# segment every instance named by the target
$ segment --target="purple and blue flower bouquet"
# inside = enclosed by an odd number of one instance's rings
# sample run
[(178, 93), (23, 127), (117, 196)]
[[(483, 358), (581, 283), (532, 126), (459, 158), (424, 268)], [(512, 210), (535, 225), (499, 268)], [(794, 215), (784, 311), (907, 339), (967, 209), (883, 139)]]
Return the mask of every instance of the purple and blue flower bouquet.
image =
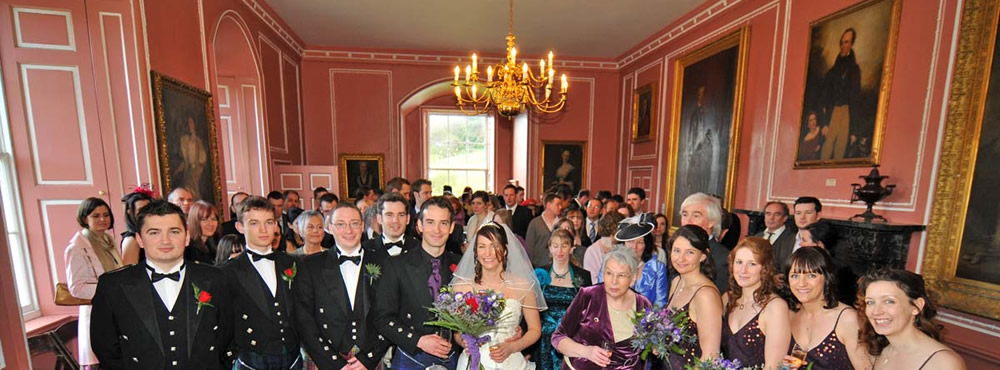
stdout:
[(697, 359), (694, 364), (685, 365), (685, 370), (752, 370), (757, 368), (742, 368), (739, 360), (737, 359), (728, 360), (720, 356), (719, 356), (711, 360), (703, 360)]
[(635, 327), (635, 332), (631, 340), (632, 347), (642, 351), (640, 357), (646, 361), (648, 354), (653, 353), (663, 360), (671, 354), (683, 355), (684, 351), (679, 344), (686, 343), (695, 343), (698, 338), (694, 335), (690, 335), (686, 330), (689, 319), (687, 311), (675, 311), (665, 307), (656, 307), (638, 312), (633, 320)]
[(491, 338), (486, 333), (493, 329), (496, 323), (504, 319), (503, 313), (506, 305), (506, 298), (500, 293), (489, 290), (474, 292), (455, 292), (449, 287), (442, 287), (429, 310), (433, 314), (437, 316), (436, 320), (425, 322), (425, 325), (445, 328), (461, 333), (469, 351), (470, 368), (478, 369), (480, 361), (479, 346), (488, 342)]

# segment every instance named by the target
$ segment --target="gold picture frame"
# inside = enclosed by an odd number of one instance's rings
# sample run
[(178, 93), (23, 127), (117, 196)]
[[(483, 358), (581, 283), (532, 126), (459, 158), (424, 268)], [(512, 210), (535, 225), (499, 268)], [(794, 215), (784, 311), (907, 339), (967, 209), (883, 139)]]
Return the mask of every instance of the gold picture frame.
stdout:
[[(539, 167), (539, 188), (543, 193), (559, 183), (567, 183), (574, 194), (581, 189), (585, 189), (587, 185), (586, 150), (587, 143), (583, 141), (543, 141), (541, 145)], [(560, 180), (560, 171), (568, 172)], [(564, 157), (568, 151), (568, 159)], [(562, 167), (568, 163), (570, 167)], [(578, 166), (573, 166), (574, 162)]]
[(156, 139), (160, 171), (161, 187), (165, 193), (181, 186), (188, 188), (197, 200), (211, 201), (217, 208), (223, 206), (222, 183), (219, 171), (220, 165), (213, 97), (210, 93), (155, 71), (151, 71)]
[[(673, 63), (674, 79), (672, 96), (670, 156), (666, 176), (666, 207), (668, 222), (671, 228), (679, 226), (678, 210), (674, 209), (686, 197), (695, 192), (715, 193), (722, 197), (724, 208), (730, 208), (733, 200), (737, 170), (750, 32), (747, 26), (679, 58)], [(698, 142), (694, 139), (703, 137), (728, 138), (728, 143), (716, 142), (709, 153), (719, 161), (707, 161), (708, 172), (693, 163), (692, 158), (704, 158), (699, 151), (705, 142)], [(714, 128), (710, 124), (706, 127), (705, 122), (719, 122), (718, 133), (704, 131)], [(690, 183), (689, 179), (708, 179), (705, 186)], [(726, 168), (712, 168), (721, 163), (725, 163)], [(677, 183), (679, 179), (685, 179), (685, 184)], [(724, 155), (720, 151), (724, 149), (729, 151)], [(720, 135), (725, 130), (729, 135)], [(725, 123), (727, 116), (730, 122)]]
[[(810, 23), (809, 38), (802, 99), (793, 168), (865, 167), (879, 164), (888, 109), (889, 96), (893, 75), (902, 0), (869, 0), (849, 7)], [(834, 88), (824, 83), (825, 77), (841, 64), (839, 54), (841, 41), (852, 30), (855, 35), (862, 34), (861, 43), (852, 42), (852, 51), (847, 60), (857, 68), (857, 90), (846, 98), (831, 97), (827, 95)], [(881, 66), (877, 62), (879, 57), (855, 59), (854, 50), (881, 57)], [(832, 119), (837, 116), (846, 118), (848, 122)], [(842, 105), (840, 99), (848, 99), (847, 103)], [(849, 107), (845, 110), (837, 110), (844, 105)], [(876, 79), (878, 83), (869, 83)], [(883, 39), (884, 43), (876, 42)]]
[[(938, 305), (1000, 321), (1000, 284), (969, 278), (969, 268), (965, 265), (959, 273), (959, 264), (969, 263), (963, 259), (963, 249), (971, 246), (968, 242), (977, 236), (968, 234), (971, 197), (979, 193), (974, 187), (977, 160), (988, 153), (979, 151), (986, 114), (990, 112), (994, 119), (997, 111), (988, 112), (987, 99), (1000, 99), (1000, 93), (989, 94), (991, 78), (995, 79), (993, 89), (1000, 83), (1000, 60), (993, 59), (996, 52), (998, 21), (1000, 10), (996, 1), (984, 0), (967, 0), (962, 11), (955, 67), (950, 88), (945, 127), (926, 249), (921, 272), (928, 286), (939, 294)], [(996, 184), (989, 182), (986, 191), (995, 190)], [(1000, 222), (1000, 215), (995, 215), (997, 219), (985, 221)], [(997, 101), (990, 100), (994, 106)], [(997, 207), (995, 202), (989, 206)], [(992, 161), (983, 164), (996, 163)]]
[[(361, 186), (367, 186), (375, 190), (380, 190), (384, 189), (385, 180), (384, 171), (384, 153), (346, 153), (340, 155), (340, 195), (341, 199), (356, 200), (354, 195), (357, 189)], [(374, 164), (377, 168), (372, 170), (368, 168)]]
[(656, 119), (656, 91), (656, 82), (651, 82), (634, 90), (632, 103), (633, 103), (632, 115), (631, 136), (632, 142), (641, 142), (651, 140), (655, 131)]

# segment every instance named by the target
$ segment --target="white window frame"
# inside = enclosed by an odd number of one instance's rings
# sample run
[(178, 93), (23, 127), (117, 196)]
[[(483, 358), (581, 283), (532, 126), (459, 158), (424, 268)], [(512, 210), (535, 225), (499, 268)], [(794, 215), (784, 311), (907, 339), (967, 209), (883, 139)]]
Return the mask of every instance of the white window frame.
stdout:
[[(0, 202), (3, 206), (3, 212), (10, 259), (15, 277), (15, 288), (23, 283), (27, 288), (27, 292), (16, 291), (17, 299), (20, 304), (20, 294), (27, 294), (30, 302), (26, 305), (19, 304), (24, 321), (39, 317), (42, 315), (38, 300), (37, 290), (30, 253), (27, 243), (24, 224), (24, 219), (18, 182), (18, 178), (13, 155), (12, 137), (6, 102), (6, 94), (2, 75), (0, 75)], [(18, 266), (22, 267), (23, 271), (19, 272)]]
[[(495, 168), (496, 144), (496, 120), (493, 115), (488, 113), (479, 115), (486, 119), (486, 144), (487, 162), (485, 170), (485, 177), (486, 189), (473, 189), (475, 190), (485, 190), (494, 193), (496, 172)], [(459, 109), (436, 108), (421, 108), (422, 114), (422, 143), (424, 147), (423, 152), (423, 170), (424, 176), (429, 178), (431, 169), (429, 154), (430, 150), (430, 139), (429, 135), (430, 115), (448, 115), (470, 117), (476, 117), (466, 114)], [(449, 168), (437, 167), (433, 170), (452, 170), (473, 171), (476, 169), (460, 168)], [(464, 184), (449, 184), (455, 187), (454, 191), (460, 191)]]

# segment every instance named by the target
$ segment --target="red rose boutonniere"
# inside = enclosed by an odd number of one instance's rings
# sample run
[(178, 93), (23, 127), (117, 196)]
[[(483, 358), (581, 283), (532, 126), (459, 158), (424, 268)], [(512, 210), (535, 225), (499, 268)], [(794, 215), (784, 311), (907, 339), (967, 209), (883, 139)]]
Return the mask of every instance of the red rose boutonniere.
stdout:
[(297, 264), (293, 262), (293, 267), (285, 269), (282, 273), (282, 279), (287, 282), (290, 290), (293, 281), (297, 274)]
[(452, 273), (454, 273), (457, 269), (457, 264), (451, 264), (449, 268)]
[(197, 285), (192, 283), (193, 290), (196, 301), (197, 302), (196, 315), (200, 313), (200, 309), (204, 306), (215, 307), (211, 304), (212, 296), (208, 291), (201, 290)]

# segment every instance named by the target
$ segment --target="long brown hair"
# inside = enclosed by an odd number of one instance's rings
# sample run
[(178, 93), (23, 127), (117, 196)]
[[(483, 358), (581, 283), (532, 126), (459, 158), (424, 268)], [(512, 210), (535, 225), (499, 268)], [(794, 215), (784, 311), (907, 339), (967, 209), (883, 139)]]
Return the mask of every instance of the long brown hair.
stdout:
[(886, 337), (875, 332), (866, 314), (867, 303), (865, 297), (866, 291), (870, 284), (880, 281), (892, 282), (906, 294), (910, 303), (916, 307), (915, 301), (922, 297), (925, 303), (923, 307), (914, 319), (914, 327), (935, 340), (940, 341), (942, 325), (938, 324), (934, 319), (937, 311), (928, 294), (923, 279), (920, 275), (905, 270), (884, 268), (868, 272), (861, 280), (858, 292), (857, 313), (860, 325), (859, 336), (862, 345), (866, 346), (869, 354), (877, 357), (889, 343)]
[[(202, 241), (202, 231), (200, 225), (201, 221), (208, 218), (212, 215), (215, 215), (217, 219), (219, 214), (216, 208), (211, 204), (204, 201), (196, 201), (190, 208), (187, 217), (187, 227), (191, 241), (190, 245), (194, 246), (203, 252), (209, 252), (207, 246)], [(219, 234), (219, 228), (216, 228), (216, 234)], [(213, 237), (213, 234), (208, 237)]]
[(747, 237), (739, 242), (728, 255), (729, 275), (729, 284), (727, 309), (727, 314), (732, 312), (742, 296), (743, 290), (738, 284), (733, 274), (735, 256), (738, 251), (743, 248), (747, 248), (752, 252), (757, 263), (761, 266), (760, 277), (760, 286), (754, 293), (754, 302), (760, 306), (763, 307), (776, 290), (776, 286), (773, 277), (775, 273), (774, 263), (773, 265), (772, 247), (767, 240), (759, 237)]
[(504, 229), (496, 223), (488, 222), (480, 227), (476, 234), (476, 239), (473, 240), (473, 245), (469, 248), (473, 248), (476, 259), (475, 266), (475, 282), (480, 285), (482, 276), (482, 266), (478, 261), (478, 250), (476, 249), (475, 242), (480, 235), (493, 242), (496, 252), (496, 256), (501, 262), (503, 269), (501, 273), (501, 278), (504, 272), (507, 268), (507, 258), (508, 252), (507, 248), (508, 242)]

